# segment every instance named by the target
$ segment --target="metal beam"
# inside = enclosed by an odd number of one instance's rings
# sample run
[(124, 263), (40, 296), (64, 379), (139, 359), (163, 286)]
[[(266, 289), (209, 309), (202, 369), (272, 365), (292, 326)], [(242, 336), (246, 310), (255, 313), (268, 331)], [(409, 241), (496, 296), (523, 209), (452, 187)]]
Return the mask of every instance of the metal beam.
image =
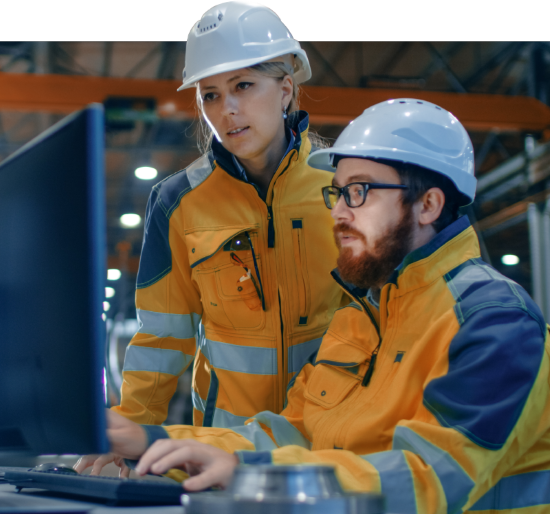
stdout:
[(542, 260), (542, 240), (541, 236), (542, 226), (542, 214), (535, 203), (528, 203), (527, 214), (529, 233), (530, 254), (531, 266), (531, 278), (532, 288), (531, 292), (534, 300), (544, 312), (544, 266)]
[[(523, 131), (540, 132), (550, 128), (550, 107), (532, 97), (453, 93), (397, 89), (371, 89), (304, 86), (300, 106), (310, 113), (310, 119), (313, 124), (345, 125), (362, 113), (364, 109), (384, 100), (403, 97), (416, 98), (432, 102), (447, 109), (460, 119), (467, 129), (475, 131)], [(194, 88), (177, 93), (178, 81), (54, 75), (43, 75), (0, 73), (0, 110), (42, 111), (61, 113), (73, 112), (92, 102), (103, 102), (108, 96), (155, 97), (160, 115), (178, 112), (189, 118), (196, 118)]]
[(382, 62), (374, 72), (373, 75), (390, 75), (396, 67), (399, 62), (403, 57), (404, 55), (414, 43), (402, 42), (398, 43), (394, 43), (394, 47), (390, 56), (386, 61)]
[(463, 81), (463, 84), (466, 89), (469, 89), (485, 77), (487, 73), (488, 73), (507, 59), (510, 54), (513, 54), (525, 44), (518, 42), (513, 42), (508, 44), (498, 52), (494, 56), (487, 60), (485, 64), (480, 67), (478, 67), (472, 75)]
[(434, 61), (437, 62), (439, 67), (443, 69), (446, 76), (450, 84), (456, 92), (467, 93), (466, 89), (461, 82), (449, 65), (443, 57), (431, 43), (427, 42), (426, 41), (425, 45), (428, 49)]
[(157, 79), (174, 79), (174, 70), (178, 56), (179, 44), (178, 42), (163, 42), (162, 45), (162, 54), (160, 62), (157, 71)]
[[(477, 188), (477, 192), (478, 194), (501, 181), (519, 172), (524, 168), (528, 161), (524, 152), (521, 153), (506, 161), (490, 171), (484, 174), (478, 179)], [(547, 145), (542, 145), (536, 145), (532, 152), (529, 156), (529, 160), (535, 160), (547, 151)]]
[(114, 42), (103, 42), (103, 60), (102, 73), (101, 71), (102, 76), (106, 77), (110, 76)]
[(505, 59), (498, 75), (493, 81), (490, 85), (487, 91), (492, 94), (496, 93), (504, 81), (508, 76), (510, 72), (513, 67), (517, 62), (521, 55), (521, 51), (527, 43), (521, 43), (510, 56)]
[[(308, 43), (307, 46), (308, 51), (316, 57), (323, 65), (323, 69), (316, 79), (317, 82), (321, 82), (325, 77), (328, 73), (336, 79), (340, 86), (346, 87), (348, 85), (346, 83), (334, 69), (332, 64), (322, 55), (313, 43)], [(349, 44), (348, 42), (343, 42), (339, 47), (336, 52), (336, 57), (339, 57), (344, 51)]]
[[(445, 62), (453, 57), (464, 47), (465, 43), (461, 42), (457, 42), (453, 43), (449, 43), (441, 54)], [(442, 67), (442, 62), (435, 60), (431, 60), (427, 66), (420, 74), (426, 81)]]

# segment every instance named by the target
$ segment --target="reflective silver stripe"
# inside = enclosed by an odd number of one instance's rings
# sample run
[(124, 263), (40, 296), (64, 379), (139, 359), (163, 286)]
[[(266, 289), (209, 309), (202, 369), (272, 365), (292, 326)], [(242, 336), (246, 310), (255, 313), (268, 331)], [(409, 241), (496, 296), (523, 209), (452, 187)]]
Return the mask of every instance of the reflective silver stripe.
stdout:
[(123, 371), (143, 371), (164, 373), (176, 376), (179, 376), (190, 363), (194, 357), (175, 350), (153, 348), (130, 345), (127, 348), (124, 362)]
[(276, 442), (279, 447), (290, 445), (297, 445), (307, 449), (311, 449), (311, 443), (306, 437), (283, 416), (275, 414), (270, 411), (263, 411), (253, 416), (256, 421), (262, 423), (271, 429)]
[(187, 177), (192, 189), (194, 189), (204, 181), (213, 171), (213, 167), (209, 160), (207, 155), (202, 156), (204, 157), (198, 159), (187, 168), (186, 169)]
[(311, 354), (318, 350), (322, 340), (322, 337), (289, 347), (288, 352), (288, 366), (289, 372), (299, 372), (305, 364)]
[(204, 414), (206, 406), (206, 401), (202, 399), (198, 393), (194, 390), (192, 388), (191, 394), (193, 407)]
[(392, 450), (402, 450), (409, 451), (421, 457), (427, 465), (432, 467), (440, 482), (446, 497), (447, 503), (447, 513), (461, 512), (462, 507), (467, 503), (469, 495), (475, 484), (471, 478), (458, 462), (449, 453), (435, 445), (418, 434), (408, 427), (397, 426), (394, 432)]
[(171, 337), (179, 339), (185, 339), (195, 337), (198, 331), (201, 316), (195, 313), (185, 314), (174, 314), (162, 313), (137, 309), (137, 316), (139, 324), (139, 333), (150, 334), (159, 337)]
[(201, 348), (201, 352), (207, 357), (214, 368), (236, 372), (260, 375), (277, 375), (277, 350), (270, 348), (253, 347), (236, 345), (206, 339), (206, 349)]
[(468, 512), (505, 510), (508, 512), (530, 507), (538, 507), (540, 510), (545, 505), (544, 512), (549, 512), (550, 508), (550, 470), (540, 470), (501, 478), (497, 484), (490, 489), (472, 506), (468, 510)]
[(417, 514), (416, 502), (413, 475), (403, 451), (392, 450), (359, 456), (374, 466), (379, 475), (381, 487), (381, 491), (386, 497), (388, 512), (398, 512), (404, 514)]
[(219, 408), (215, 408), (213, 418), (212, 427), (229, 428), (244, 426), (244, 422), (251, 418), (247, 416), (244, 417), (235, 415), (229, 412)]
[(240, 427), (232, 427), (233, 431), (238, 433), (254, 444), (256, 451), (270, 451), (276, 449), (277, 447), (271, 438), (264, 431), (260, 426), (256, 420), (251, 423)]

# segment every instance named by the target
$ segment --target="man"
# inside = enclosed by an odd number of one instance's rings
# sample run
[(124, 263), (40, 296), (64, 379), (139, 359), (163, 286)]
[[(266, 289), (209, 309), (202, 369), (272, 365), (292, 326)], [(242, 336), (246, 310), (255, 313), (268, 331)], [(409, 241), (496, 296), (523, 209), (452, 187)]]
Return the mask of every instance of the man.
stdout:
[(346, 128), (333, 147), (311, 155), (309, 164), (321, 168), (337, 165), (333, 186), (323, 189), (324, 200), (335, 220), (334, 234), (340, 251), (335, 279), (355, 302), (337, 312), (314, 361), (307, 364), (288, 389), (288, 404), (280, 416), (266, 411), (236, 430), (177, 426), (147, 430), (111, 415), (110, 436), (116, 452), (137, 459), (155, 438), (171, 437), (156, 442), (142, 457), (136, 471), (160, 473), (179, 467), (194, 476), (183, 483), (187, 490), (198, 490), (211, 485), (227, 485), (237, 463), (332, 463), (343, 486), (350, 491), (380, 491), (386, 495), (388, 513), (444, 513), (492, 511), (534, 514), (550, 510), (550, 448), (549, 333), (539, 309), (522, 288), (481, 261), (477, 237), (466, 216), (459, 217), (458, 208), (474, 200), (473, 150), (465, 129), (452, 114), (428, 102), (400, 98), (371, 107)]

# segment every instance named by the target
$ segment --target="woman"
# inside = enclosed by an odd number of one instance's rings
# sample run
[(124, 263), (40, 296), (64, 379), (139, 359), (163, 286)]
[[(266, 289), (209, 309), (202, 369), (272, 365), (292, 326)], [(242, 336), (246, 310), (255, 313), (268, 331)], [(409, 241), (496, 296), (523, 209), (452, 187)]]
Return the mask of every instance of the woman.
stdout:
[(332, 174), (309, 167), (306, 162), (312, 146), (308, 136), (308, 114), (297, 110), (297, 85), (311, 77), (307, 56), (274, 12), (266, 8), (232, 1), (209, 9), (192, 29), (188, 37), (182, 89), (197, 86), (197, 104), (212, 134), (211, 149), (187, 168), (154, 185), (147, 208), (143, 246), (137, 282), (136, 303), (140, 327), (126, 353), (121, 405), (113, 410), (138, 423), (158, 425), (163, 422), (178, 379), (190, 363), (194, 362), (192, 391), (194, 426), (236, 427), (260, 411), (280, 412), (284, 408), (286, 387), (317, 348), (335, 310), (346, 300), (329, 275), (336, 262), (336, 248), (329, 230), (333, 223), (318, 191), (331, 182)]

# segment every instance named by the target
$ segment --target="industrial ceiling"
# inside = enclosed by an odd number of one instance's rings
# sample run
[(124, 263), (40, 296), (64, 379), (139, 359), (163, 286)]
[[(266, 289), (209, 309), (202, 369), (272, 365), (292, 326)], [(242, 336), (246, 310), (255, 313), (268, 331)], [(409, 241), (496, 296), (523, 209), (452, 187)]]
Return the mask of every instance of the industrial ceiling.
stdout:
[[(389, 98), (410, 97), (431, 101), (453, 112), (467, 127), (476, 152), (476, 173), (481, 182), (476, 201), (468, 213), (477, 223), (485, 257), (497, 268), (534, 293), (532, 226), (528, 224), (534, 204), (540, 214), (550, 191), (550, 44), (531, 42), (302, 42), (310, 60), (314, 77), (303, 88), (301, 104), (311, 114), (312, 128), (323, 136), (335, 139), (347, 123), (372, 104)], [(0, 42), (0, 161), (67, 114), (91, 102), (105, 103), (107, 122), (106, 155), (108, 267), (126, 269), (122, 282), (113, 282), (116, 292), (107, 315), (133, 319), (133, 285), (139, 261), (143, 227), (123, 228), (119, 216), (131, 212), (143, 216), (151, 185), (186, 166), (199, 156), (196, 144), (197, 123), (192, 90), (176, 93), (185, 59), (185, 42)], [(160, 172), (154, 181), (138, 180), (133, 171), (141, 165), (152, 165)], [(507, 267), (500, 261), (503, 254), (518, 255), (519, 264)]]

